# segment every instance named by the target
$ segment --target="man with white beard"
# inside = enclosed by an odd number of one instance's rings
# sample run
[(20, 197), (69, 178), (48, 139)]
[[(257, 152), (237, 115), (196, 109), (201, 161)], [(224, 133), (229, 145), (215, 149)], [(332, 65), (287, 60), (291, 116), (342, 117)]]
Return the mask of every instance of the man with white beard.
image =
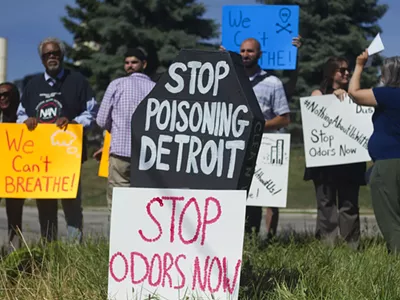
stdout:
[[(68, 124), (82, 124), (84, 128), (84, 135), (93, 124), (97, 114), (98, 105), (94, 98), (94, 94), (87, 80), (79, 73), (64, 68), (63, 61), (65, 53), (65, 46), (58, 38), (47, 38), (40, 43), (38, 50), (45, 72), (34, 76), (28, 83), (23, 93), (17, 113), (17, 123), (25, 123), (29, 130), (34, 130), (39, 123), (55, 124), (61, 128), (66, 128)], [(78, 193), (76, 199), (61, 200), (67, 225), (68, 239), (82, 241), (82, 234), (83, 218), (81, 200), (81, 187), (79, 183)], [(49, 241), (57, 240), (57, 222), (58, 200), (37, 199), (37, 204), (42, 237)], [(82, 163), (87, 160), (85, 135), (83, 140)]]

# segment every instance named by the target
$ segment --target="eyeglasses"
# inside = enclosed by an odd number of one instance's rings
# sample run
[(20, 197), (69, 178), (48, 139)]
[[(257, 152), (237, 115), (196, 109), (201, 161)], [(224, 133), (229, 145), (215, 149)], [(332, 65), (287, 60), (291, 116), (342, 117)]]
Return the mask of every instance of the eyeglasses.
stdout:
[(61, 51), (59, 50), (57, 51), (50, 51), (46, 53), (43, 53), (42, 55), (42, 59), (45, 60), (49, 59), (51, 57), (49, 56), (61, 57)]
[(346, 72), (346, 70), (349, 74), (350, 72), (348, 68), (341, 67), (343, 68), (339, 68), (338, 70), (343, 76)]
[(3, 97), (9, 97), (10, 96), (10, 92), (7, 91), (7, 92), (0, 93), (0, 98)]

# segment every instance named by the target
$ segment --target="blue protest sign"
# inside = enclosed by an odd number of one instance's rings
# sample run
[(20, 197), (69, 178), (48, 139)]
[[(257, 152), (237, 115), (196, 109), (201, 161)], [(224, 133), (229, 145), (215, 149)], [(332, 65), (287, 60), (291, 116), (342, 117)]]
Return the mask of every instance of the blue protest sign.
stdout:
[(241, 43), (248, 38), (255, 38), (260, 42), (263, 54), (259, 62), (261, 68), (275, 70), (292, 70), (296, 68), (297, 48), (292, 45), (292, 39), (298, 36), (299, 18), (299, 6), (295, 5), (236, 5), (234, 6), (224, 6), (222, 18), (222, 44), (227, 50), (239, 52)]

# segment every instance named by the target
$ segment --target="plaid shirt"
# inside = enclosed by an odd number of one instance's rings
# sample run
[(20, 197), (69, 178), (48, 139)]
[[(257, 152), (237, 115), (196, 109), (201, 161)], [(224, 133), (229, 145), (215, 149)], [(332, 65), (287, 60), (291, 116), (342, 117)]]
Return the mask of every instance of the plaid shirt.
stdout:
[[(254, 92), (256, 97), (258, 101), (265, 120), (271, 120), (277, 116), (285, 114), (290, 112), (288, 103), (283, 85), (280, 79), (279, 80), (276, 76), (270, 75), (253, 87)], [(261, 70), (258, 72), (248, 79), (253, 80), (258, 76), (265, 75), (267, 71)], [(280, 130), (276, 132), (281, 132), (284, 130)]]
[(111, 134), (110, 154), (114, 154), (120, 156), (127, 157), (131, 157), (131, 119), (134, 112), (139, 104), (149, 93), (156, 84), (146, 75), (141, 73), (134, 73), (129, 76), (117, 79), (111, 82), (108, 87), (103, 98), (96, 120), (98, 125), (102, 128), (109, 131)]

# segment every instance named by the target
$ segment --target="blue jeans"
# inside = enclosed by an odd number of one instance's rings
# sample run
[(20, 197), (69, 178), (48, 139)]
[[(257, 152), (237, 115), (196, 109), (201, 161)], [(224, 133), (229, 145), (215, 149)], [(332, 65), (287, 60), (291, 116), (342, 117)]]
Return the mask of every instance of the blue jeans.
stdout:
[[(81, 185), (79, 184), (77, 195), (76, 199), (63, 199), (61, 200), (67, 226), (67, 238), (68, 242), (78, 241), (82, 242), (83, 217), (81, 201)], [(36, 201), (39, 215), (39, 219), (41, 232), (41, 236), (49, 242), (57, 240), (58, 230), (58, 201), (51, 199), (38, 199)]]

